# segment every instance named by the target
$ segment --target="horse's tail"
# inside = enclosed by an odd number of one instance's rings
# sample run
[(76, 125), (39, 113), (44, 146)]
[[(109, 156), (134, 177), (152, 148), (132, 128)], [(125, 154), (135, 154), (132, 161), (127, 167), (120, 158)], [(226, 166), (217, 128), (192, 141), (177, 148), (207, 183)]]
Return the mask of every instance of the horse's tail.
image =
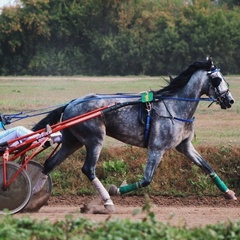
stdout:
[(59, 122), (61, 118), (61, 116), (63, 112), (67, 106), (68, 104), (65, 105), (60, 107), (52, 111), (44, 118), (37, 123), (31, 130), (33, 131), (37, 131), (46, 127), (46, 125), (50, 125), (50, 126)]

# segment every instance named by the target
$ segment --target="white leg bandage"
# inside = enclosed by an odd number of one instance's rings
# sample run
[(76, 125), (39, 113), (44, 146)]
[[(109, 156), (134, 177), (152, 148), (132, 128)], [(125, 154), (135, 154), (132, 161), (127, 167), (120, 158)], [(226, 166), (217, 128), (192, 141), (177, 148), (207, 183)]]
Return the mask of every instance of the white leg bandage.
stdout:
[(92, 179), (92, 183), (100, 195), (104, 201), (106, 201), (110, 199), (110, 196), (108, 192), (97, 177), (93, 180)]
[(32, 193), (33, 195), (40, 191), (43, 187), (47, 180), (48, 177), (49, 176), (42, 173), (41, 174), (37, 182), (33, 188)]

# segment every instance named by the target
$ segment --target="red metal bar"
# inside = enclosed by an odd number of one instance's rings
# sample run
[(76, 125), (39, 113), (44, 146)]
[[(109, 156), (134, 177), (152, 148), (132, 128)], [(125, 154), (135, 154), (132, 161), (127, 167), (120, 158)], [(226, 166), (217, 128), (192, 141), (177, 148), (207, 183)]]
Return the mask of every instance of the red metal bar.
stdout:
[[(22, 170), (26, 168), (27, 163), (32, 159), (31, 155), (28, 160), (24, 162), (14, 175), (11, 177), (11, 180), (10, 178), (8, 182), (7, 180), (4, 186), (5, 187), (7, 187), (5, 188), (9, 187), (12, 183), (18, 176)], [(38, 151), (42, 146), (48, 139), (46, 137), (45, 141), (42, 141), (44, 142), (40, 145), (38, 147), (35, 151)], [(35, 153), (31, 154), (35, 156)]]
[(99, 116), (103, 113), (100, 111), (96, 112), (95, 112), (88, 115), (83, 116), (81, 115), (82, 117), (78, 119), (73, 120), (65, 122), (65, 121), (60, 124), (57, 126), (53, 126), (54, 128), (54, 132), (60, 131), (61, 130), (65, 128), (67, 128), (79, 123), (83, 122), (92, 118), (94, 118)]
[(7, 187), (7, 178), (6, 167), (6, 163), (8, 159), (9, 155), (9, 152), (7, 148), (3, 155), (3, 188), (6, 189)]
[[(91, 111), (80, 115), (69, 119), (51, 126), (51, 128), (54, 130), (51, 132), (57, 132), (61, 130), (69, 127), (82, 122), (90, 119), (93, 118), (100, 116), (102, 113), (102, 111), (114, 105), (107, 105), (109, 106), (104, 106), (102, 107)], [(41, 131), (40, 129), (39, 131)]]
[[(107, 105), (109, 106), (104, 106), (102, 107), (91, 111), (69, 119), (51, 126), (52, 131), (49, 133), (45, 132), (45, 129), (41, 129), (37, 131), (15, 139), (7, 142), (9, 146), (10, 145), (16, 141), (20, 141), (26, 138), (28, 138), (32, 136), (37, 135), (36, 138), (32, 138), (27, 140), (20, 144), (14, 147), (11, 147), (11, 151), (18, 149), (22, 146), (26, 145), (35, 141), (36, 140), (40, 139), (49, 135), (54, 132), (56, 132), (63, 129), (73, 125), (87, 120), (101, 115), (101, 111), (106, 109), (112, 106), (113, 105)], [(38, 136), (38, 134), (41, 134), (42, 132), (43, 136)]]
[[(27, 163), (39, 152), (39, 150), (47, 140), (48, 140), (51, 133), (56, 132), (74, 125), (99, 116), (102, 114), (102, 110), (104, 110), (112, 106), (112, 105), (108, 106), (105, 106), (91, 111), (86, 113), (67, 120), (56, 124), (51, 126), (51, 132), (45, 132), (45, 129), (42, 129), (35, 132), (13, 140), (9, 141), (8, 142), (9, 145), (17, 141), (22, 140), (26, 138), (28, 138), (34, 135), (41, 134), (41, 132), (43, 136), (37, 136), (36, 138), (32, 138), (27, 140), (22, 143), (17, 145), (18, 146), (11, 147), (4, 152), (3, 157), (3, 186), (6, 190), (8, 188), (17, 177), (24, 168), (26, 168)], [(24, 154), (28, 151), (31, 150), (36, 147), (37, 145), (38, 147), (30, 156), (27, 160), (23, 162), (23, 163), (16, 173), (7, 182), (6, 169), (6, 162), (10, 160), (11, 161), (15, 160), (18, 157)], [(39, 141), (39, 143), (37, 143), (25, 148), (21, 151), (17, 152), (13, 157), (9, 159), (9, 153), (16, 151), (18, 151), (20, 148), (25, 146), (34, 142), (35, 141)], [(59, 144), (58, 145), (54, 150), (54, 151), (51, 155), (55, 152)]]

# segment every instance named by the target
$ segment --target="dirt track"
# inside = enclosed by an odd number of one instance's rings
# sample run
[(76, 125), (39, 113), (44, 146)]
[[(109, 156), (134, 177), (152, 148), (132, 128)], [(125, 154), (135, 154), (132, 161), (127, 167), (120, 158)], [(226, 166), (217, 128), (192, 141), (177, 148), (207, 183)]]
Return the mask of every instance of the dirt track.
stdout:
[[(195, 227), (204, 226), (211, 224), (221, 223), (230, 221), (232, 222), (240, 220), (239, 200), (235, 201), (230, 201), (226, 200), (222, 197), (190, 197), (186, 198), (170, 197), (165, 197), (163, 196), (159, 197), (151, 196), (150, 201), (152, 206), (151, 210), (154, 212), (156, 218), (161, 222), (180, 227), (186, 226), (187, 227)], [(59, 221), (65, 219), (65, 216), (70, 215), (74, 218), (83, 217), (95, 221), (104, 221), (114, 219), (130, 219), (134, 221), (138, 220), (142, 220), (146, 217), (146, 213), (141, 212), (133, 216), (133, 212), (137, 210), (141, 210), (146, 201), (143, 196), (128, 196), (120, 197), (120, 196), (112, 198), (115, 204), (115, 213), (111, 214), (107, 213), (102, 205), (101, 200), (96, 196), (89, 197), (87, 196), (83, 197), (70, 196), (66, 197), (51, 197), (47, 206), (42, 207), (38, 213), (21, 213), (13, 215), (17, 217), (24, 216), (30, 216), (31, 218), (40, 220), (47, 219), (52, 222)], [(85, 204), (90, 210), (84, 213), (80, 212), (85, 208)]]

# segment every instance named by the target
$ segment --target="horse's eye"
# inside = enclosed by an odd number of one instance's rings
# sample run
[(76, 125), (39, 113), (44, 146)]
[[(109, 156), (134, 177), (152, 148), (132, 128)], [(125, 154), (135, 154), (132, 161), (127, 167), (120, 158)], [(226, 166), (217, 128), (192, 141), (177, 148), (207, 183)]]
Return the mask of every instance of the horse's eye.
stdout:
[(219, 77), (214, 77), (216, 78), (212, 78), (211, 81), (213, 87), (216, 88), (220, 85), (221, 81), (221, 78)]

